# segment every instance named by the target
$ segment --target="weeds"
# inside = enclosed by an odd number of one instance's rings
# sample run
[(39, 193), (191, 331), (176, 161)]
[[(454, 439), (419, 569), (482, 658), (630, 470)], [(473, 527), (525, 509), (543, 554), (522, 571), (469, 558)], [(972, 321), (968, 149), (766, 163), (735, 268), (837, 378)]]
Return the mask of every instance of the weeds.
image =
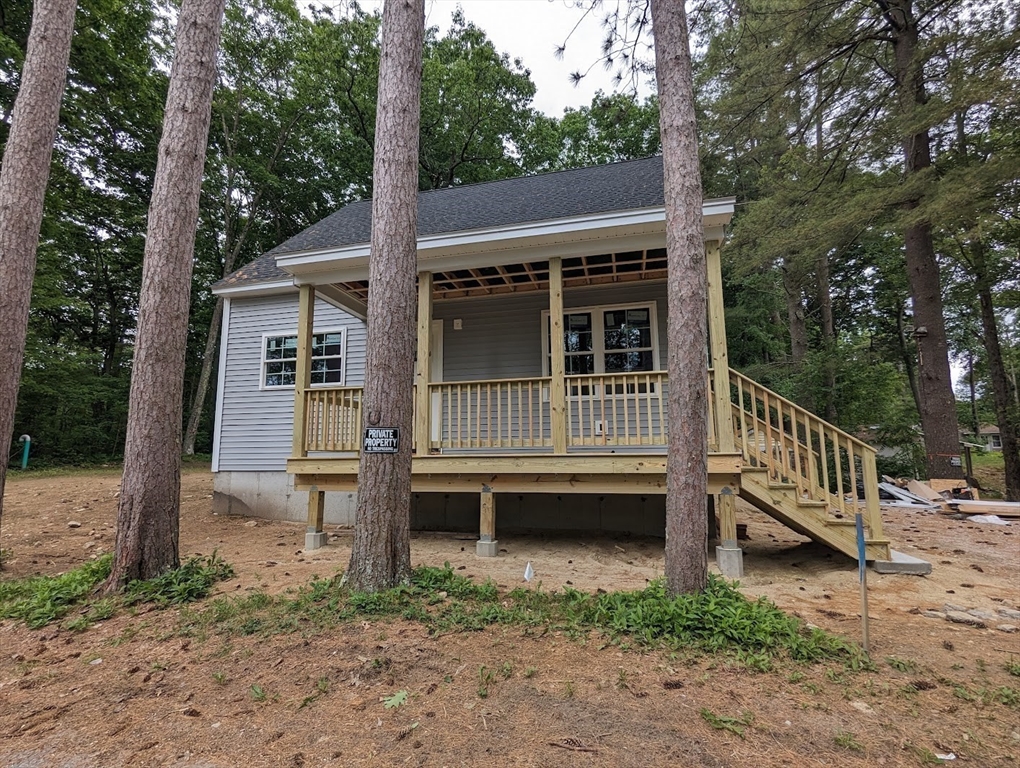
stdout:
[(67, 628), (74, 631), (84, 631), (92, 624), (112, 617), (121, 606), (150, 602), (162, 607), (190, 602), (207, 597), (214, 582), (232, 577), (233, 569), (214, 553), (209, 558), (192, 558), (177, 569), (169, 571), (151, 580), (129, 582), (122, 596), (99, 598), (93, 597), (95, 590), (110, 575), (112, 555), (106, 555), (58, 576), (40, 576), (0, 582), (0, 617), (22, 620), (32, 629), (40, 628), (67, 615), (73, 609), (81, 607), (81, 615), (68, 622)]
[(1007, 672), (1009, 674), (1013, 676), (1020, 677), (1020, 661), (1010, 660), (1004, 664), (1004, 668)]
[(886, 661), (893, 669), (902, 673), (912, 673), (917, 671), (917, 665), (915, 661), (902, 659), (893, 656), (888, 656)]
[(851, 751), (864, 752), (864, 747), (856, 738), (853, 733), (845, 731), (838, 731), (834, 737), (834, 743), (840, 747)]
[[(455, 573), (448, 564), (444, 568), (422, 567), (415, 570), (409, 584), (373, 594), (352, 592), (343, 585), (341, 578), (315, 580), (300, 589), (275, 598), (258, 593), (242, 598), (219, 598), (199, 607), (182, 610), (180, 631), (186, 635), (212, 631), (224, 634), (271, 634), (327, 630), (356, 618), (389, 617), (419, 621), (435, 633), (479, 630), (492, 625), (515, 625), (527, 632), (534, 629), (555, 630), (582, 637), (593, 631), (602, 633), (623, 649), (634, 645), (734, 654), (745, 667), (767, 672), (779, 656), (807, 662), (836, 659), (853, 668), (863, 668), (867, 659), (855, 645), (817, 629), (810, 630), (765, 599), (750, 601), (723, 580), (711, 576), (705, 592), (670, 598), (659, 581), (640, 591), (589, 595), (569, 588), (560, 594), (522, 588), (501, 594), (490, 580), (479, 584)], [(495, 671), (506, 676), (513, 667)], [(445, 593), (443, 600), (435, 600), (438, 593)]]
[(250, 695), (253, 701), (260, 702), (265, 702), (267, 698), (267, 694), (264, 688), (257, 684), (252, 684), (250, 687)]
[[(40, 628), (66, 615), (70, 610), (84, 601), (97, 585), (107, 578), (111, 570), (112, 555), (106, 555), (77, 568), (55, 577), (41, 576), (12, 580), (0, 581), (0, 618), (11, 618), (21, 620), (32, 629)], [(84, 628), (77, 619), (75, 629)]]
[(753, 721), (753, 714), (749, 712), (744, 712), (740, 718), (718, 715), (714, 713), (706, 708), (701, 708), (700, 713), (701, 717), (711, 726), (716, 729), (730, 731), (743, 739), (745, 726), (750, 726)]

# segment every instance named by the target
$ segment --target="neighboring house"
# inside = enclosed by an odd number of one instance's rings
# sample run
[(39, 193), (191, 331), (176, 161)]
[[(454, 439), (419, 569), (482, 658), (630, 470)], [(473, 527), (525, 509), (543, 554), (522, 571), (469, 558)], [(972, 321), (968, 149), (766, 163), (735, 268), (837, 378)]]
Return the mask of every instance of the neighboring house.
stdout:
[[(663, 534), (667, 427), (666, 260), (661, 157), (419, 193), (418, 338), (414, 435), (399, 435), (414, 447), (412, 523), (416, 528), (479, 530), (478, 554), (496, 555), (495, 528), (594, 528)], [(225, 299), (213, 459), (216, 508), (222, 512), (309, 521), (308, 547), (323, 544), (322, 523), (352, 524), (359, 453), (365, 435), (361, 399), (365, 373), (366, 309), (371, 202), (349, 204), (218, 283), (213, 290)], [(864, 512), (869, 559), (889, 559), (889, 545), (882, 535), (873, 449), (728, 368), (720, 264), (720, 246), (735, 203), (731, 198), (705, 201), (703, 215), (709, 283), (709, 490), (716, 498), (726, 572), (739, 572), (734, 499), (739, 495), (796, 530), (855, 557), (854, 511)]]
[(980, 426), (979, 431), (976, 435), (971, 431), (965, 432), (961, 430), (961, 441), (978, 446), (987, 451), (1002, 451), (1001, 433), (999, 427), (993, 424), (985, 424)]

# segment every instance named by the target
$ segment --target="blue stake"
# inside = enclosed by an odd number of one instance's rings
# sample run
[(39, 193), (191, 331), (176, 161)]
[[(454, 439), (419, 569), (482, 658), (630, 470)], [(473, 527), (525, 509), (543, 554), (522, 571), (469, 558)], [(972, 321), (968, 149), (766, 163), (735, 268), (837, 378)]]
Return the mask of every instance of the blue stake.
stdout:
[(862, 644), (866, 653), (870, 653), (868, 618), (867, 583), (866, 574), (867, 569), (865, 540), (862, 514), (858, 511), (855, 516), (859, 569), (859, 576), (861, 596)]
[(19, 442), (25, 443), (24, 444), (22, 455), (21, 469), (26, 471), (28, 464), (30, 450), (31, 438), (29, 435), (25, 434), (19, 438)]

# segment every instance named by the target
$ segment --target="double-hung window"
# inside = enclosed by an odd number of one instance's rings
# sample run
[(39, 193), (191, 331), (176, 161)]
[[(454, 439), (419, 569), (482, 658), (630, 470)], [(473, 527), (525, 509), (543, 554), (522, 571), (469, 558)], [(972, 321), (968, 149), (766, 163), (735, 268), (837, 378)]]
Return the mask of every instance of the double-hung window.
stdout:
[[(297, 335), (268, 335), (263, 335), (260, 387), (264, 389), (295, 387), (297, 371)], [(346, 342), (346, 329), (313, 334), (311, 353), (311, 385), (343, 385), (345, 376)]]
[[(654, 302), (645, 304), (587, 307), (567, 310), (564, 315), (564, 351), (566, 376), (645, 372), (658, 370), (656, 307)], [(543, 340), (543, 366), (545, 375), (549, 375), (551, 342), (549, 314), (547, 310), (543, 314), (545, 329)], [(617, 395), (625, 392), (624, 385), (620, 383), (613, 387)], [(578, 394), (578, 387), (571, 387), (571, 394)]]

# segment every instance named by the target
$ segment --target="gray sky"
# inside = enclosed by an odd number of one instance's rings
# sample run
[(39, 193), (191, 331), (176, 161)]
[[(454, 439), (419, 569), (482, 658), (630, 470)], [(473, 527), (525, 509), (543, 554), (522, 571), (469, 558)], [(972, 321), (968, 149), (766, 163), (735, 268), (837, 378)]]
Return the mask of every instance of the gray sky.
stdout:
[[(588, 70), (598, 59), (603, 35), (597, 15), (587, 17), (569, 39), (563, 60), (555, 58), (555, 48), (564, 42), (583, 15), (583, 11), (573, 6), (572, 0), (425, 0), (428, 26), (437, 26), (444, 31), (449, 28), (451, 16), (459, 4), (463, 7), (466, 18), (484, 30), (499, 50), (521, 60), (530, 71), (537, 88), (533, 106), (551, 116), (561, 116), (564, 108), (588, 105), (597, 90), (613, 92), (612, 74), (597, 64), (578, 86), (571, 85), (570, 72)], [(362, 5), (368, 10), (382, 7), (382, 0), (369, 0)], [(647, 86), (639, 93), (643, 97), (652, 91)]]

